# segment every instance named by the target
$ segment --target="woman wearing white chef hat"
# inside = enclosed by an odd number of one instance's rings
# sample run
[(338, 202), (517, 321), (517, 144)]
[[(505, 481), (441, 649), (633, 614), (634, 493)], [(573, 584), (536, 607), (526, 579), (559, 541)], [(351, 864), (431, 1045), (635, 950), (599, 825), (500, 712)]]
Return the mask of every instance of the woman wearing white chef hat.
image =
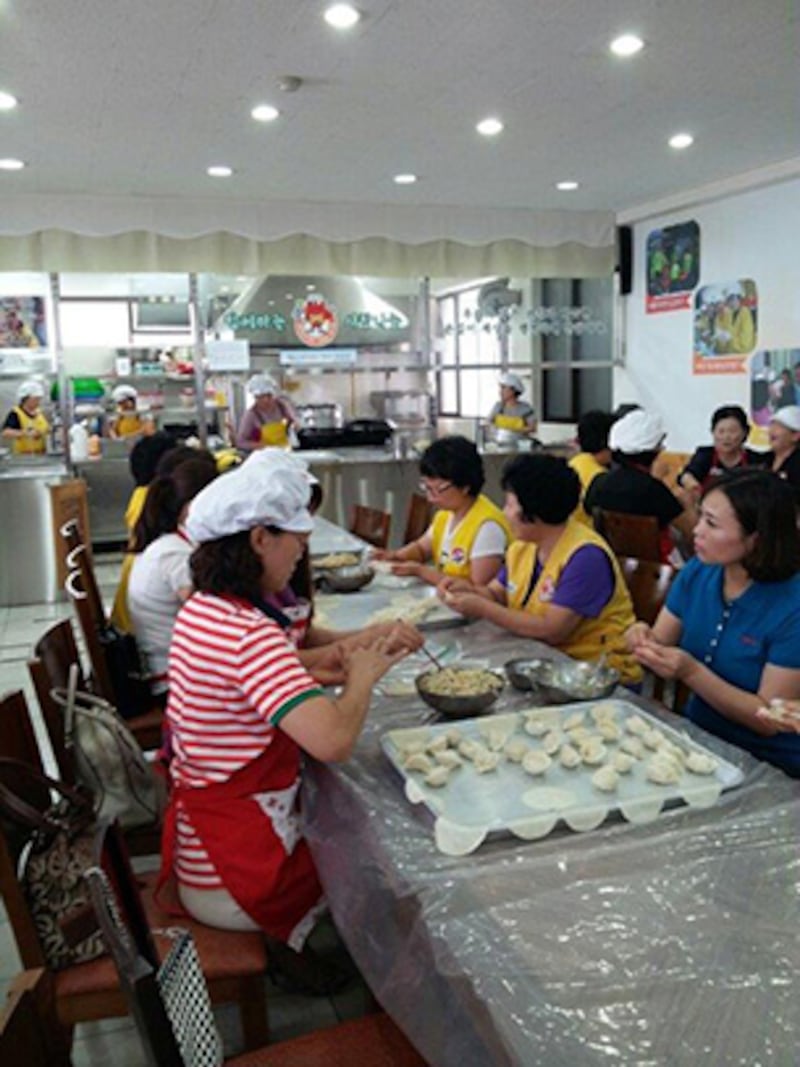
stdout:
[(116, 409), (114, 414), (109, 421), (109, 437), (116, 439), (130, 438), (146, 432), (152, 428), (151, 420), (137, 411), (138, 393), (134, 387), (126, 384), (120, 384), (113, 389), (112, 396)]
[(523, 435), (532, 435), (536, 433), (537, 423), (534, 410), (530, 404), (521, 399), (524, 389), (523, 381), (515, 374), (505, 371), (499, 378), (500, 398), (490, 411), (489, 420), (496, 429), (506, 430)]
[(278, 395), (278, 387), (274, 380), (266, 374), (256, 374), (247, 382), (247, 392), (255, 398), (252, 405), (243, 415), (238, 428), (236, 440), (237, 447), (242, 450), (251, 451), (266, 447), (289, 447), (289, 429), (297, 424), (296, 413), (286, 399)]
[(18, 403), (8, 414), (3, 425), (2, 436), (12, 442), (12, 450), (14, 454), (42, 454), (46, 452), (46, 440), (51, 426), (41, 410), (41, 403), (44, 396), (44, 385), (35, 379), (29, 379), (22, 382), (17, 390)]
[(765, 465), (780, 477), (789, 482), (795, 493), (796, 498), (800, 504), (800, 405), (787, 405), (774, 412), (771, 416), (768, 431), (771, 451), (764, 456)]
[(198, 547), (190, 560), (195, 591), (177, 615), (170, 649), (168, 719), (174, 750), (170, 773), (172, 788), (165, 823), (162, 880), (174, 873), (183, 907), (201, 922), (228, 929), (263, 929), (272, 938), (300, 950), (324, 903), (310, 851), (301, 836), (297, 810), (303, 752), (326, 762), (347, 759), (364, 723), (374, 683), (420, 641), (416, 631), (402, 624), (344, 653), (346, 681), (338, 697), (327, 696), (301, 663), (279, 614), (267, 599), (286, 586), (311, 534), (310, 482), (293, 456), (262, 452), (211, 483), (192, 500), (184, 527)]

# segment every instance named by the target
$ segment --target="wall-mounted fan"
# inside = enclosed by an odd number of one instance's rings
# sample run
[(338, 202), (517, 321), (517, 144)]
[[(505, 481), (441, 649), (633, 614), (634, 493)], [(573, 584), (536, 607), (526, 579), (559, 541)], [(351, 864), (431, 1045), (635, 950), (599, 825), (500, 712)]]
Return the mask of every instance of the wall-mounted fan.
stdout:
[(498, 317), (512, 308), (520, 305), (522, 301), (522, 290), (509, 288), (509, 277), (496, 279), (482, 286), (479, 291), (477, 305), (476, 316), (479, 320), (485, 317)]

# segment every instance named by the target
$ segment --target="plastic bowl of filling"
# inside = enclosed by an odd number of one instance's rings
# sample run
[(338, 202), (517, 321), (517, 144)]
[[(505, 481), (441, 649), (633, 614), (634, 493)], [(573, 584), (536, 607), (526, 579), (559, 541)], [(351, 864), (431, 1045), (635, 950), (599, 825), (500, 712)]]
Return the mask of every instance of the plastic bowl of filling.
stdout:
[(500, 674), (483, 668), (451, 667), (440, 670), (427, 670), (416, 677), (415, 684), (420, 697), (432, 708), (449, 718), (461, 718), (485, 712), (494, 704), (504, 687), (504, 680)]

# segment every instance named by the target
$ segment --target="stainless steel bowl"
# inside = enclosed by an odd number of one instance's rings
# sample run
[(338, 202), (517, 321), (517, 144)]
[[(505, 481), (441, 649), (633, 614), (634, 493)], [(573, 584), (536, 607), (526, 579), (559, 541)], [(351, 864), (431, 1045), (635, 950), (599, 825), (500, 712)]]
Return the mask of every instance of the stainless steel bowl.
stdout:
[[(499, 673), (492, 671), (485, 672), (497, 680), (498, 685), (480, 693), (468, 695), (447, 695), (434, 693), (426, 688), (426, 681), (439, 672), (435, 670), (428, 670), (417, 676), (415, 682), (420, 697), (431, 707), (441, 713), (444, 717), (457, 719), (483, 713), (493, 705), (499, 696), (504, 686), (504, 680)], [(449, 669), (457, 671), (458, 667)]]
[(506, 663), (505, 668), (510, 681), (516, 688), (533, 692), (552, 703), (566, 703), (576, 701), (601, 699), (610, 695), (619, 683), (619, 674), (615, 669), (588, 662), (533, 659), (516, 659)]
[(320, 589), (325, 591), (342, 593), (355, 592), (369, 584), (373, 579), (375, 572), (370, 566), (358, 565), (324, 570), (320, 572), (317, 582)]

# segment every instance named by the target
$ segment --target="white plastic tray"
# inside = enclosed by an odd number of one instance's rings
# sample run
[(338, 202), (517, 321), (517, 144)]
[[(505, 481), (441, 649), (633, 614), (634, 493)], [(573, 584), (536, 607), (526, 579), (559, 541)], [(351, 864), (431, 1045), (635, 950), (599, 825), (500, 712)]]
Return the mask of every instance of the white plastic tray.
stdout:
[[(617, 707), (617, 723), (622, 726), (634, 714), (686, 751), (694, 751), (712, 756), (718, 765), (712, 775), (696, 775), (686, 771), (675, 785), (658, 785), (645, 778), (647, 759), (637, 760), (629, 774), (621, 775), (616, 792), (604, 793), (592, 786), (591, 779), (598, 766), (582, 766), (567, 770), (555, 759), (543, 776), (530, 776), (520, 765), (503, 758), (495, 771), (479, 774), (468, 760), (451, 774), (447, 785), (440, 789), (425, 785), (422, 774), (404, 769), (398, 741), (429, 741), (456, 728), (464, 739), (484, 740), (484, 733), (492, 724), (513, 727), (512, 737), (524, 739), (531, 749), (541, 749), (541, 740), (523, 731), (528, 710), (390, 731), (380, 739), (385, 753), (404, 781), (408, 801), (422, 804), (434, 815), (436, 848), (448, 855), (462, 855), (475, 851), (490, 834), (510, 833), (527, 840), (544, 837), (559, 825), (580, 832), (596, 829), (613, 812), (635, 824), (654, 820), (665, 807), (683, 803), (700, 808), (714, 804), (722, 791), (736, 787), (744, 779), (741, 770), (627, 700), (602, 700)], [(564, 721), (574, 712), (585, 710), (589, 729), (592, 725), (588, 712), (600, 702), (581, 702), (547, 709)], [(619, 749), (619, 742), (605, 741), (610, 757)]]

